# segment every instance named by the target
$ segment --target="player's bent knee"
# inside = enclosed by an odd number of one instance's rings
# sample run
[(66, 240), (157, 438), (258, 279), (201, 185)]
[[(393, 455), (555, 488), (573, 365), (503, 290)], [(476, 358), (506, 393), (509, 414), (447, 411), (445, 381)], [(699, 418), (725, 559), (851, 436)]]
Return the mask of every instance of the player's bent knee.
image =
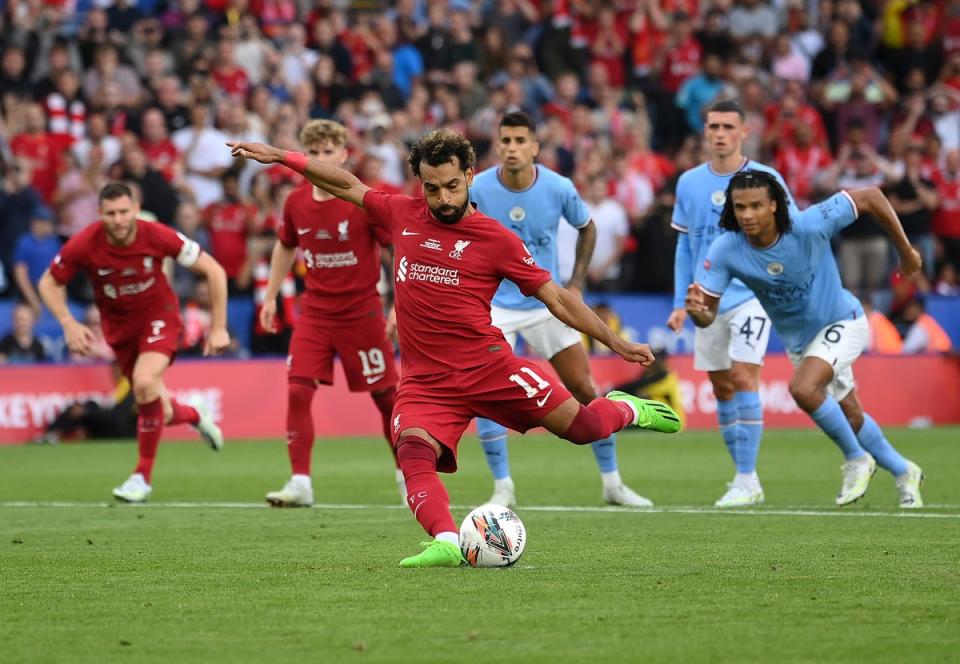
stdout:
[(731, 370), (731, 380), (734, 390), (740, 392), (754, 392), (759, 390), (759, 365), (751, 365), (747, 364), (739, 365), (735, 363)]
[(598, 396), (591, 380), (588, 377), (582, 380), (574, 381), (570, 384), (566, 386), (573, 396), (582, 404), (588, 404)]
[(822, 401), (822, 391), (815, 385), (800, 381), (791, 381), (789, 388), (790, 393), (799, 407), (808, 412), (815, 411)]

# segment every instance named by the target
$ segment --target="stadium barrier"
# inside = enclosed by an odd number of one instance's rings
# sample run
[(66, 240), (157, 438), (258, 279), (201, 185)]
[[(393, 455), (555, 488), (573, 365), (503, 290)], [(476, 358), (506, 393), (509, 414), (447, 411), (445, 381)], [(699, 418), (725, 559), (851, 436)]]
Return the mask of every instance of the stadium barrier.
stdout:
[[(283, 359), (241, 360), (182, 360), (174, 364), (167, 374), (167, 385), (179, 400), (202, 397), (229, 439), (282, 438), (285, 430), (286, 372)], [(883, 425), (925, 426), (960, 422), (960, 358), (930, 355), (905, 357), (864, 356), (854, 365), (863, 405)], [(70, 402), (93, 399), (106, 403), (112, 398), (112, 384), (108, 365), (64, 365), (0, 366), (0, 444), (25, 443)], [(336, 369), (334, 387), (321, 389), (313, 403), (317, 436), (381, 435), (381, 420), (371, 400), (364, 394), (349, 394), (340, 367)], [(787, 389), (792, 369), (784, 354), (768, 355), (762, 378), (761, 394), (767, 427), (811, 427), (812, 423), (795, 405)], [(690, 356), (670, 357), (670, 367), (678, 374), (688, 428), (709, 429), (715, 427), (715, 403), (707, 375), (693, 370)], [(602, 391), (637, 378), (643, 370), (618, 358), (596, 357), (591, 359), (595, 379)], [(164, 433), (165, 439), (195, 439), (195, 435), (189, 427), (176, 426)], [(542, 362), (546, 374), (552, 371)]]

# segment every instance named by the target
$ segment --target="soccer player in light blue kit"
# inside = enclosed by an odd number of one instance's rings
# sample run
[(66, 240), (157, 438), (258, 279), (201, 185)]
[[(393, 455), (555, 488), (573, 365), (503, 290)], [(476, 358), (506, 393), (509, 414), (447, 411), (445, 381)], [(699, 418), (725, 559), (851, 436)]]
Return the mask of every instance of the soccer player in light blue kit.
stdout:
[(920, 254), (910, 245), (895, 211), (879, 189), (871, 188), (839, 193), (801, 213), (791, 215), (780, 183), (768, 173), (749, 169), (731, 178), (720, 223), (726, 231), (712, 243), (696, 283), (689, 287), (685, 307), (697, 326), (709, 326), (717, 316), (721, 296), (729, 289), (734, 279), (739, 279), (755, 293), (769, 315), (796, 368), (789, 387), (794, 400), (843, 451), (842, 485), (835, 504), (848, 505), (863, 496), (878, 464), (895, 476), (900, 508), (917, 508), (923, 505), (920, 488), (923, 477), (920, 467), (901, 456), (885, 437), (875, 421), (863, 411), (854, 386), (852, 364), (865, 349), (869, 338), (869, 325), (860, 302), (843, 288), (831, 247), (832, 236), (855, 221), (860, 213), (872, 215), (891, 239), (900, 256), (901, 270), (906, 276), (918, 272), (921, 266)]
[[(718, 507), (739, 507), (762, 503), (765, 497), (756, 470), (763, 429), (763, 416), (759, 393), (760, 372), (769, 339), (769, 319), (754, 295), (736, 279), (722, 297), (716, 324), (695, 330), (694, 369), (708, 372), (716, 400), (719, 429), (735, 465), (736, 473), (725, 494), (714, 503)], [(696, 267), (702, 263), (713, 240), (722, 232), (718, 224), (727, 186), (734, 174), (748, 168), (768, 171), (782, 182), (782, 178), (774, 169), (743, 157), (741, 146), (747, 132), (742, 107), (735, 101), (725, 100), (714, 103), (707, 111), (704, 134), (711, 160), (683, 173), (678, 181), (672, 227), (679, 231), (675, 257), (674, 308), (666, 324), (678, 334), (686, 321), (684, 301), (689, 285), (693, 282)]]
[[(561, 217), (579, 230), (574, 270), (567, 288), (581, 293), (596, 239), (596, 228), (585, 205), (570, 180), (534, 162), (539, 149), (535, 125), (525, 112), (513, 112), (505, 115), (499, 124), (497, 150), (503, 166), (491, 168), (475, 176), (469, 196), (481, 212), (499, 221), (523, 239), (534, 260), (558, 279), (556, 236)], [(564, 384), (581, 403), (590, 403), (596, 396), (580, 334), (552, 316), (539, 300), (523, 296), (514, 283), (504, 279), (493, 300), (491, 313), (493, 326), (499, 327), (513, 348), (519, 335), (536, 352), (549, 360)], [(494, 492), (490, 502), (507, 506), (516, 506), (515, 488), (509, 469), (506, 428), (490, 420), (477, 419), (478, 431), (488, 464), (494, 476)], [(646, 507), (653, 503), (623, 484), (617, 465), (615, 437), (593, 442), (592, 449), (601, 472), (604, 500), (611, 504)]]

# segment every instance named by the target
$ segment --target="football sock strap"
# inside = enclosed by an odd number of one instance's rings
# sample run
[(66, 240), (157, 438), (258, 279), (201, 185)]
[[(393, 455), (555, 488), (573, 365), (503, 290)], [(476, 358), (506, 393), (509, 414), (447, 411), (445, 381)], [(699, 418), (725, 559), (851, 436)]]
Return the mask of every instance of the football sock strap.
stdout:
[(419, 436), (406, 435), (397, 442), (397, 458), (404, 475), (406, 483), (408, 505), (417, 520), (427, 533), (433, 536), (445, 532), (458, 532), (458, 528), (450, 512), (449, 496), (437, 473), (437, 453), (431, 444)]
[(316, 387), (314, 382), (306, 379), (292, 378), (288, 382), (287, 441), (287, 448), (293, 474), (310, 475), (311, 469), (311, 456), (314, 439), (314, 428), (311, 411), (312, 402)]
[(508, 451), (508, 430), (500, 424), (485, 418), (477, 418), (476, 423), (480, 441), (490, 470), (495, 480), (505, 479), (510, 476), (510, 471)]
[(753, 473), (756, 469), (757, 462), (763, 431), (763, 417), (762, 408), (758, 392), (745, 392), (737, 391), (735, 397), (741, 435), (737, 443), (735, 461), (738, 473)]
[(164, 424), (162, 400), (158, 398), (153, 401), (139, 405), (138, 418), (138, 441), (139, 457), (138, 464), (134, 472), (142, 474), (147, 484), (151, 484), (151, 474)]

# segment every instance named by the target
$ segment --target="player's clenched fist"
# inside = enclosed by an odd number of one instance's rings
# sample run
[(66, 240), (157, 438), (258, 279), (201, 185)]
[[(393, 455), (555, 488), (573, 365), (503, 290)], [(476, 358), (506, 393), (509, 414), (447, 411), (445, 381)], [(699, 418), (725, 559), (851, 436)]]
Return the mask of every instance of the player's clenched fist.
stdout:
[(900, 254), (900, 270), (905, 276), (909, 276), (920, 271), (922, 264), (922, 259), (920, 253), (911, 245), (908, 250)]
[(204, 349), (204, 356), (208, 356), (220, 354), (230, 346), (230, 339), (229, 334), (226, 329), (220, 328), (213, 328), (210, 332), (207, 338)]
[(269, 164), (283, 162), (284, 155), (284, 151), (274, 147), (261, 143), (231, 142), (226, 142), (227, 146), (231, 148), (231, 156), (254, 160), (264, 164)]
[(648, 344), (635, 343), (623, 341), (615, 346), (612, 350), (625, 360), (631, 362), (638, 363), (643, 367), (649, 366), (654, 362), (655, 358)]
[(689, 285), (685, 301), (685, 310), (689, 313), (700, 313), (708, 311), (703, 292), (696, 283)]
[(64, 325), (65, 340), (70, 351), (80, 355), (86, 355), (89, 351), (96, 338), (91, 329), (78, 322), (74, 321)]

